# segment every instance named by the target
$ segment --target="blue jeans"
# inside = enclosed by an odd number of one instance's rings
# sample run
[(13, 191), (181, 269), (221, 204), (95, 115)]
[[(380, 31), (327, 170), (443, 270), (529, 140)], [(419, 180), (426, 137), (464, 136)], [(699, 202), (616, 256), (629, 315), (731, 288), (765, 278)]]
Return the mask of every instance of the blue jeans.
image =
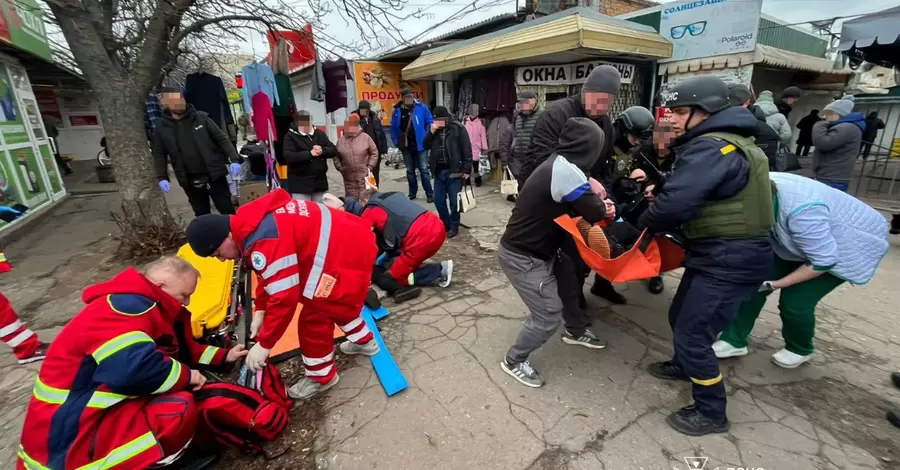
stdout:
[(419, 151), (415, 148), (406, 148), (402, 153), (405, 164), (410, 196), (415, 196), (418, 191), (418, 186), (416, 176), (416, 169), (418, 169), (422, 182), (423, 189), (427, 197), (433, 197), (433, 192), (430, 179), (430, 171), (428, 157), (428, 151)]
[[(451, 178), (451, 171), (448, 169), (442, 169), (437, 171), (435, 178), (434, 203), (441, 219), (448, 230), (458, 230), (460, 222), (460, 217), (458, 203), (458, 194), (462, 191), (463, 178)], [(448, 197), (449, 199), (449, 211), (448, 208)]]
[(831, 187), (839, 190), (847, 193), (849, 186), (849, 181), (829, 180), (821, 179), (817, 180)]

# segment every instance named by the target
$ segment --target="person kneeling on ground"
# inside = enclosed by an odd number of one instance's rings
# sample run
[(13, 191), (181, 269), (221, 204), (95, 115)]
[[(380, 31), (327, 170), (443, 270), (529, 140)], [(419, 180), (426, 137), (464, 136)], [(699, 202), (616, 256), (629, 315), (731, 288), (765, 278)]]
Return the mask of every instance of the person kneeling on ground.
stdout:
[(750, 299), (771, 273), (773, 255), (767, 232), (775, 225), (767, 159), (763, 151), (752, 142), (757, 129), (757, 120), (747, 109), (730, 106), (728, 86), (717, 77), (695, 77), (683, 81), (670, 88), (666, 106), (672, 110), (671, 121), (678, 136), (672, 145), (678, 151), (676, 168), (654, 201), (640, 217), (637, 227), (655, 233), (681, 228), (687, 240), (684, 274), (669, 310), (669, 321), (674, 333), (674, 359), (650, 365), (649, 373), (658, 379), (692, 381), (694, 404), (673, 413), (667, 419), (668, 424), (683, 434), (692, 435), (727, 432), (725, 385), (712, 347), (717, 335), (731, 322), (743, 302)]
[[(18, 468), (141, 468), (172, 463), (180, 457), (194, 436), (200, 414), (191, 392), (203, 387), (206, 380), (199, 370), (234, 362), (247, 354), (242, 345), (226, 350), (196, 343), (190, 334), (190, 314), (185, 308), (196, 287), (199, 274), (190, 264), (180, 258), (165, 257), (148, 265), (143, 274), (131, 267), (107, 282), (88, 287), (82, 295), (86, 305), (61, 331), (52, 345), (37, 378), (32, 398), (27, 409), (18, 458)], [(204, 456), (193, 462), (196, 469), (210, 464), (215, 456)]]
[(246, 363), (252, 372), (262, 369), (272, 349), (289, 326), (299, 303), (304, 307), (297, 323), (299, 344), (306, 373), (305, 377), (288, 389), (289, 397), (300, 400), (307, 399), (336, 385), (339, 379), (334, 360), (334, 324), (346, 334), (347, 340), (339, 347), (344, 354), (376, 355), (379, 348), (360, 314), (370, 286), (373, 268), (378, 252), (371, 226), (359, 218), (315, 202), (294, 200), (284, 189), (278, 189), (241, 207), (234, 216), (207, 215), (193, 220), (187, 228), (187, 240), (196, 255), (227, 260), (246, 258), (258, 277), (251, 336), (258, 341), (250, 350)]
[[(505, 372), (526, 386), (541, 387), (545, 381), (527, 360), (530, 354), (545, 343), (556, 331), (562, 321), (564, 301), (578, 303), (578, 292), (559, 289), (555, 265), (572, 261), (559, 251), (569, 234), (553, 221), (558, 217), (571, 212), (583, 218), (587, 223), (594, 224), (606, 218), (606, 205), (591, 190), (586, 173), (593, 167), (599, 157), (596, 149), (603, 147), (604, 135), (597, 124), (586, 118), (569, 118), (560, 136), (555, 154), (541, 163), (525, 183), (514, 207), (498, 249), (500, 266), (530, 312), (516, 341), (510, 348), (500, 366)], [(571, 342), (588, 341), (598, 349), (606, 344), (584, 329), (585, 334), (567, 333)], [(574, 275), (578, 274), (571, 265), (561, 270)], [(570, 298), (565, 300), (560, 297), (564, 291)]]
[(869, 282), (889, 247), (887, 237), (888, 225), (883, 216), (863, 202), (839, 190), (805, 177), (788, 173), (772, 173), (774, 205), (776, 209), (776, 222), (770, 236), (776, 256), (772, 281), (766, 281), (753, 298), (743, 304), (737, 315), (713, 347), (718, 358), (743, 356), (748, 353), (748, 338), (769, 294), (780, 288), (779, 311), (783, 323), (782, 332), (786, 346), (772, 356), (773, 363), (784, 368), (795, 368), (808, 361), (814, 350), (813, 343), (816, 305), (825, 296), (846, 281), (856, 285)]
[(421, 291), (415, 286), (432, 286), (449, 287), (452, 278), (453, 261), (449, 260), (438, 263), (424, 263), (441, 249), (446, 237), (443, 224), (438, 216), (428, 211), (399, 192), (378, 192), (374, 189), (367, 189), (360, 200), (344, 198), (344, 210), (362, 218), (371, 225), (375, 232), (378, 248), (390, 258), (397, 257), (387, 272), (376, 266), (373, 276), (374, 283), (383, 289), (399, 303), (418, 297)]

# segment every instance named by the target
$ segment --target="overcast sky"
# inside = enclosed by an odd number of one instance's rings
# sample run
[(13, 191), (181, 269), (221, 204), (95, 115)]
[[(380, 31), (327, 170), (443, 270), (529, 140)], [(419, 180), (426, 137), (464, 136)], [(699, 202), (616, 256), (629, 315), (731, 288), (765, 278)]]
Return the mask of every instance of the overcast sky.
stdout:
[[(517, 0), (476, 0), (477, 4), (482, 5), (490, 3), (496, 5), (460, 15), (459, 12), (472, 3), (471, 0), (406, 0), (404, 10), (410, 13), (420, 9), (433, 16), (428, 20), (409, 19), (399, 24), (406, 40), (422, 35), (416, 42), (444, 34), (477, 22), (483, 21), (495, 16), (515, 12)], [(869, 13), (900, 5), (900, 0), (763, 0), (762, 12), (792, 24), (838, 17)], [(268, 48), (261, 35), (253, 35), (250, 41), (242, 45), (243, 52), (263, 56)], [(331, 13), (329, 20), (329, 31), (356, 28), (346, 23), (337, 13)], [(834, 32), (840, 32), (840, 22), (835, 25)], [(670, 3), (677, 0), (657, 0), (661, 3)], [(518, 0), (523, 6), (526, 0)], [(730, 0), (734, 1), (755, 1), (753, 0)], [(375, 33), (385, 35), (385, 31)], [(394, 38), (399, 44), (400, 38)], [(449, 22), (447, 18), (455, 18)], [(427, 34), (421, 34), (427, 30)]]

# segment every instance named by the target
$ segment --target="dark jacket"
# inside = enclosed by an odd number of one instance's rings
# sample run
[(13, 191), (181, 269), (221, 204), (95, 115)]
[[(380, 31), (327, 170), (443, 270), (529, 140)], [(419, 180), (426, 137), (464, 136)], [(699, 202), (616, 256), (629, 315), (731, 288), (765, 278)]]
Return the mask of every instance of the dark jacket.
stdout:
[(584, 110), (580, 96), (575, 96), (553, 102), (546, 108), (536, 122), (528, 152), (524, 160), (519, 180), (524, 182), (536, 168), (555, 152), (559, 137), (568, 118), (575, 117), (583, 117), (592, 119), (597, 123), (605, 135), (603, 147), (599, 150), (597, 159), (588, 174), (602, 182), (608, 182), (612, 175), (612, 166), (613, 144), (615, 140), (615, 132), (610, 117), (606, 115), (596, 118), (590, 118)]
[(795, 127), (799, 130), (797, 144), (800, 145), (812, 145), (812, 127), (818, 122), (822, 120), (821, 116), (809, 114), (800, 119)]
[[(536, 107), (530, 114), (521, 113), (517, 113), (512, 123), (513, 129), (513, 133), (509, 155), (508, 163), (507, 164), (514, 175), (519, 175), (524, 165), (532, 141), (534, 129), (539, 118), (543, 111)], [(521, 177), (519, 181), (525, 181)]]
[(865, 129), (863, 133), (863, 142), (872, 143), (876, 140), (878, 130), (885, 128), (885, 122), (877, 117), (877, 112), (870, 112), (865, 119)]
[(777, 132), (767, 123), (765, 113), (758, 107), (753, 105), (746, 109), (751, 111), (758, 121), (757, 132), (755, 135), (756, 143), (765, 153), (769, 161), (769, 165), (770, 169), (774, 168), (775, 159), (779, 149), (780, 142), (780, 138)]
[(498, 147), (497, 149), (501, 163), (504, 165), (509, 165), (512, 151), (512, 146), (514, 138), (515, 132), (514, 124), (510, 123), (510, 124), (501, 129), (498, 141)]
[[(227, 163), (241, 163), (241, 157), (227, 135), (213, 121), (206, 113), (194, 110), (189, 104), (182, 120), (190, 120), (194, 129), (193, 133), (197, 149), (206, 165), (209, 179), (214, 180), (224, 177), (228, 174)], [(167, 163), (171, 163), (178, 182), (181, 186), (188, 186), (187, 174), (176, 136), (176, 128), (178, 120), (173, 119), (170, 112), (165, 111), (156, 124), (156, 131), (153, 137), (152, 154), (156, 176), (159, 180), (168, 180)]]
[(853, 172), (855, 162), (860, 150), (863, 134), (866, 129), (865, 120), (862, 113), (849, 113), (835, 122), (824, 121), (814, 124), (812, 132), (812, 139), (814, 147), (812, 163), (813, 172), (816, 179), (840, 181), (850, 181)]
[(376, 144), (380, 156), (388, 153), (388, 146), (386, 134), (384, 130), (382, 122), (369, 109), (369, 115), (363, 118), (359, 113), (359, 108), (353, 112), (361, 116), (359, 123), (364, 132), (370, 136)]
[[(334, 157), (337, 153), (337, 149), (324, 132), (316, 128), (311, 135), (303, 135), (297, 129), (296, 125), (292, 124), (289, 131), (284, 138), (283, 154), (288, 166), (288, 192), (293, 193), (299, 193), (308, 194), (328, 191), (328, 182), (327, 177), (328, 165), (327, 158)], [(311, 151), (314, 145), (319, 145), (322, 149), (322, 154), (318, 157), (312, 156)]]
[(776, 105), (778, 112), (788, 118), (790, 113), (792, 110), (792, 105), (788, 104), (781, 100), (780, 99)]
[(444, 127), (433, 133), (429, 129), (423, 138), (423, 148), (429, 150), (430, 167), (432, 175), (436, 175), (439, 149), (444, 148), (449, 158), (449, 167), (452, 177), (461, 177), (465, 174), (470, 174), (472, 170), (472, 151), (469, 137), (464, 125), (456, 120), (452, 120)]
[[(713, 115), (702, 123), (675, 139), (672, 145), (676, 155), (673, 171), (655, 200), (639, 219), (638, 228), (647, 228), (652, 232), (672, 231), (688, 220), (694, 219), (704, 202), (728, 199), (745, 188), (749, 180), (750, 164), (740, 151), (734, 151), (723, 157), (721, 149), (729, 144), (703, 136), (711, 132), (727, 132), (746, 137), (754, 136), (760, 123), (752, 113), (741, 107), (731, 107)], [(773, 253), (768, 236), (748, 239), (732, 240), (717, 238), (696, 239), (688, 241), (684, 266), (732, 283), (751, 283), (760, 282), (770, 275)]]

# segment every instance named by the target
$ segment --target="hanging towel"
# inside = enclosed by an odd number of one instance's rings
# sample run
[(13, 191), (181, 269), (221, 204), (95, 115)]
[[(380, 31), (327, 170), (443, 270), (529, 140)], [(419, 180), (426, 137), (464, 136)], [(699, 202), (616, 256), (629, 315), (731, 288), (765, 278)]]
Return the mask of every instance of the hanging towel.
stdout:
[(325, 101), (325, 81), (323, 67), (322, 63), (317, 56), (315, 60), (314, 71), (312, 79), (312, 84), (310, 98), (312, 101), (321, 102)]
[[(257, 93), (261, 92), (266, 95), (270, 103), (277, 105), (279, 101), (274, 74), (271, 68), (267, 65), (253, 62), (242, 69), (242, 74), (244, 82), (243, 97), (245, 109), (254, 109), (251, 100)], [(271, 108), (268, 113), (271, 114)]]

